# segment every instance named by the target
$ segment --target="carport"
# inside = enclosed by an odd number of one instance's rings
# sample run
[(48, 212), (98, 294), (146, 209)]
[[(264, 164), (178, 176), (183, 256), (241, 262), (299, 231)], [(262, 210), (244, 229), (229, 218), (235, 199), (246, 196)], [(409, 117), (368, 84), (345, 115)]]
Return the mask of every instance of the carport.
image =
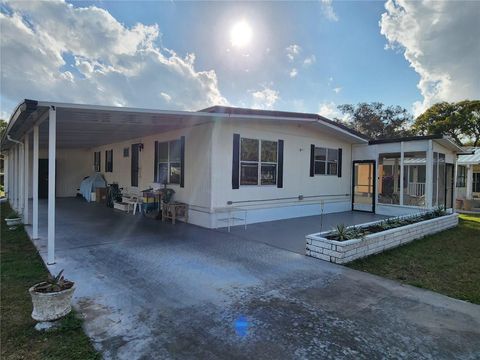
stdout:
[[(174, 111), (166, 111), (105, 106), (73, 104), (31, 100), (23, 100), (13, 112), (1, 143), (1, 150), (5, 155), (7, 167), (6, 184), (6, 192), (13, 208), (22, 215), (24, 224), (32, 224), (32, 239), (39, 238), (39, 152), (44, 151), (49, 159), (57, 159), (57, 150), (86, 149), (106, 144), (138, 138), (155, 132), (160, 133), (196, 125), (212, 121), (213, 117), (211, 114)], [(48, 264), (55, 264), (55, 230), (56, 210), (55, 201), (57, 186), (57, 168), (56, 161), (48, 161), (48, 212), (47, 221)], [(30, 216), (30, 198), (32, 198), (32, 211)]]

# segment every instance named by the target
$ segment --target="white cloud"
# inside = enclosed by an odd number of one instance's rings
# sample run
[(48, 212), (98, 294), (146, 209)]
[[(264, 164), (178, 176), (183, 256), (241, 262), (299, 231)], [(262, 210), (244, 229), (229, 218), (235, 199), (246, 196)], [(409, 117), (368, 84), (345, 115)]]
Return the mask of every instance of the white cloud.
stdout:
[(252, 91), (253, 104), (252, 107), (256, 109), (272, 109), (274, 105), (279, 98), (279, 92), (265, 86), (262, 90)]
[(337, 118), (341, 118), (342, 116), (341, 112), (339, 112), (335, 103), (333, 102), (325, 102), (320, 104), (318, 113), (323, 116), (330, 119)]
[(339, 94), (341, 92), (342, 88), (340, 87), (336, 87), (332, 90), (337, 94)]
[(442, 2), (428, 1), (416, 2), (401, 0), (390, 0), (385, 3), (386, 12), (382, 14), (380, 23), (381, 33), (388, 39), (388, 47), (400, 49), (411, 66), (420, 76), (418, 86), (424, 101), (413, 104), (413, 109), (416, 115), (433, 104), (440, 101), (455, 101), (478, 98), (480, 91), (480, 43), (478, 39), (480, 32), (480, 23), (478, 19), (480, 11), (480, 2), (462, 2), (448, 1)]
[[(171, 50), (157, 45), (160, 35), (158, 25), (149, 26), (138, 24), (130, 28), (123, 25), (106, 11), (96, 7), (80, 8), (59, 0), (48, 2), (7, 2), (6, 6), (12, 11), (0, 13), (2, 66), (1, 76), (2, 88), (1, 98), (5, 102), (15, 103), (24, 98), (117, 105), (160, 108), (164, 106), (177, 109), (194, 110), (215, 104), (227, 104), (218, 87), (218, 81), (215, 71), (198, 71), (195, 67), (195, 57), (193, 53), (182, 57)], [(75, 60), (69, 65), (63, 57), (68, 56)]]
[(289, 45), (286, 49), (287, 57), (289, 60), (290, 61), (294, 61), (298, 56), (302, 50), (300, 46), (296, 44), (291, 44), (293, 45)]
[(334, 11), (332, 4), (332, 0), (321, 0), (321, 8), (324, 15), (328, 20), (334, 21), (338, 21), (338, 17)]
[(329, 101), (331, 102), (324, 102), (319, 105), (319, 109), (318, 114), (330, 119), (338, 119), (342, 121), (342, 122), (346, 122), (350, 120), (349, 116), (348, 114), (344, 114), (340, 111), (338, 110), (337, 105), (335, 102)]
[(165, 100), (165, 101), (169, 103), (172, 99), (172, 97), (168, 94), (164, 92), (160, 92), (160, 94)]
[(316, 58), (315, 55), (312, 54), (312, 55), (306, 57), (304, 60), (303, 64), (307, 67), (315, 63), (316, 62)]
[(292, 68), (289, 74), (290, 77), (293, 78), (297, 76), (298, 74), (298, 70), (296, 68)]

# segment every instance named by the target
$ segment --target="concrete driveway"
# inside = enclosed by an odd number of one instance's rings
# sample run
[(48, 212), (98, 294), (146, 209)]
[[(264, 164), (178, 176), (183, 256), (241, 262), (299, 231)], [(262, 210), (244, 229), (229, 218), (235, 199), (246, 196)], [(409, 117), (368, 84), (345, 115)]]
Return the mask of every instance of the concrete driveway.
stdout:
[[(104, 207), (80, 202), (57, 200), (57, 264), (49, 268), (55, 272), (64, 269), (67, 276), (77, 283), (75, 306), (85, 317), (86, 332), (106, 358), (117, 359), (354, 359), (478, 359), (480, 352), (480, 306), (471, 304), (322, 261), (229, 234), (182, 224), (172, 225), (115, 212)], [(44, 239), (35, 242), (45, 258)]]

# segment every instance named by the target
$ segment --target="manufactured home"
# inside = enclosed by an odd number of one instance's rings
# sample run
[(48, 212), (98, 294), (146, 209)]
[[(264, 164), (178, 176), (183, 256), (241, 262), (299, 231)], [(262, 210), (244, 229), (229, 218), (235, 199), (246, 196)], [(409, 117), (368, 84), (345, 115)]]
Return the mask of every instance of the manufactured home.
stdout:
[[(389, 215), (398, 215), (441, 206), (452, 208), (454, 203), (457, 154), (464, 151), (448, 138), (441, 136), (412, 137), (400, 139), (372, 140), (325, 117), (313, 114), (246, 109), (216, 106), (194, 112), (144, 109), (25, 100), (20, 103), (12, 115), (2, 141), (1, 150), (5, 160), (5, 181), (7, 196), (14, 209), (23, 214), (25, 223), (32, 224), (33, 237), (38, 236), (38, 198), (48, 198), (48, 229), (49, 261), (53, 262), (55, 231), (55, 197), (77, 197), (81, 182), (87, 177), (100, 173), (108, 184), (117, 183), (124, 194), (141, 194), (143, 190), (167, 187), (174, 190), (174, 201), (188, 205), (188, 223), (208, 228), (254, 223), (350, 210)], [(33, 207), (33, 217), (29, 218), (29, 206)]]

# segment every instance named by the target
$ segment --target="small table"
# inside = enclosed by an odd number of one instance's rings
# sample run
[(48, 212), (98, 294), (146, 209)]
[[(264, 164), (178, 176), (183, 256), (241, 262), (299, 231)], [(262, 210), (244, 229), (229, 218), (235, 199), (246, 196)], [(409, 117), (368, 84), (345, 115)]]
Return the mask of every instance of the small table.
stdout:
[(175, 224), (177, 218), (183, 218), (185, 223), (188, 223), (188, 204), (184, 203), (176, 202), (169, 203), (162, 203), (162, 221), (165, 222), (167, 218), (172, 220), (172, 224)]
[[(242, 221), (244, 226), (245, 231), (247, 228), (247, 210), (243, 208), (235, 207), (227, 207), (223, 208), (219, 208), (215, 209), (215, 219), (216, 223), (215, 226), (218, 230), (218, 222), (226, 222), (228, 231), (229, 233), (232, 225), (233, 227), (237, 221)], [(222, 214), (223, 217), (219, 218), (218, 215)]]

